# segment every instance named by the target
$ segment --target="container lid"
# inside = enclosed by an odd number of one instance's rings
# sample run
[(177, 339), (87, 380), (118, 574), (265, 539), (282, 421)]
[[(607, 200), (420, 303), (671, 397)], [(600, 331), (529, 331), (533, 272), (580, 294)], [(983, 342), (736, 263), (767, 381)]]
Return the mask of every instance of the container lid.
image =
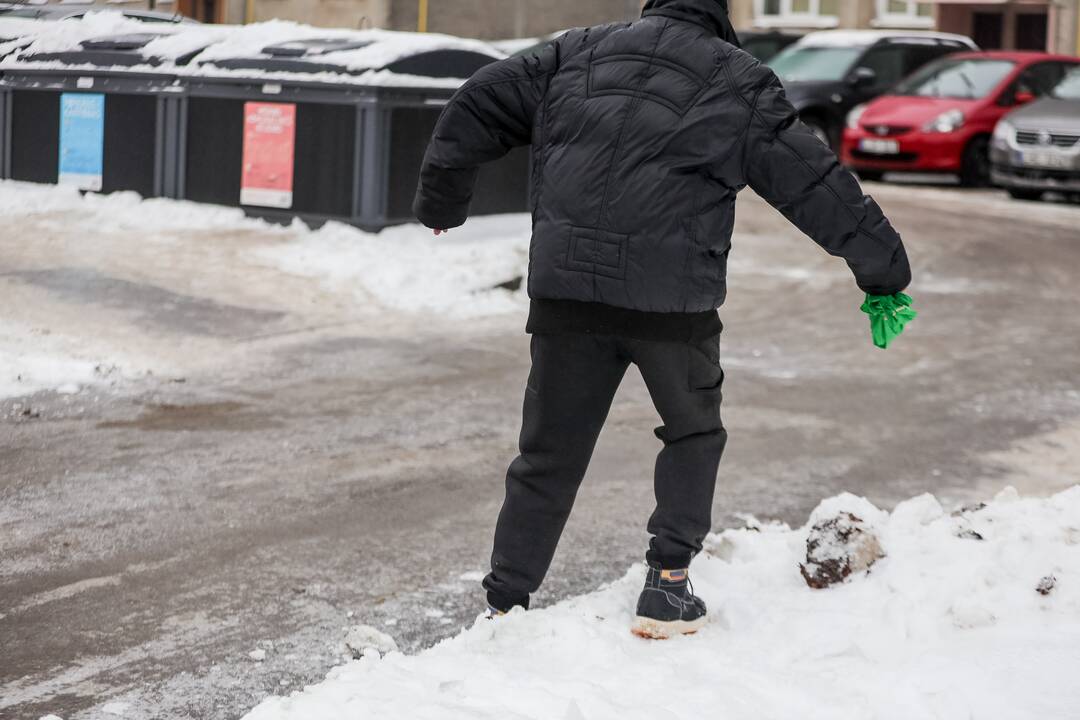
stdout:
[(0, 71), (13, 68), (60, 72), (66, 67), (88, 68), (92, 71), (153, 73), (163, 75), (268, 81), (278, 80), (308, 84), (439, 88), (455, 88), (480, 68), (506, 55), (482, 41), (437, 34), (368, 30), (324, 29), (278, 20), (241, 26), (165, 24), (150, 26), (112, 12), (94, 12), (80, 19), (51, 22), (52, 27), (4, 54), (0, 44)]
[(311, 38), (307, 39), (293, 40), (269, 45), (263, 48), (263, 53), (276, 57), (309, 57), (321, 55), (331, 52), (358, 49), (372, 44), (375, 40), (355, 40), (344, 38)]
[[(173, 23), (150, 24), (129, 18), (113, 10), (102, 10), (88, 13), (80, 18), (51, 21), (31, 20), (37, 27), (28, 40), (22, 39), (19, 46), (0, 61), (0, 70), (14, 66), (21, 69), (40, 68), (52, 71), (66, 65), (88, 66), (95, 69), (146, 70), (162, 73), (175, 66), (184, 64), (207, 47), (235, 30), (226, 26)], [(5, 54), (0, 44), (0, 58)]]
[(159, 39), (171, 37), (174, 33), (156, 32), (135, 32), (86, 39), (79, 42), (77, 48), (52, 52), (31, 52), (22, 56), (21, 60), (25, 62), (42, 62), (55, 61), (72, 65), (90, 64), (105, 67), (116, 66), (129, 67), (137, 65), (158, 66), (167, 61), (180, 65), (184, 65), (205, 48), (206, 43), (178, 55), (159, 55), (147, 47)]
[[(498, 58), (492, 51), (483, 52), (470, 48), (428, 48), (423, 44), (413, 47), (380, 48), (380, 39), (374, 38), (341, 36), (300, 38), (266, 45), (259, 52), (227, 57), (212, 57), (200, 61), (199, 65), (210, 65), (224, 69), (300, 73), (334, 73), (357, 75), (373, 71), (387, 71), (394, 74), (420, 76), (434, 78), (466, 78)], [(394, 44), (401, 45), (403, 33), (395, 33)]]

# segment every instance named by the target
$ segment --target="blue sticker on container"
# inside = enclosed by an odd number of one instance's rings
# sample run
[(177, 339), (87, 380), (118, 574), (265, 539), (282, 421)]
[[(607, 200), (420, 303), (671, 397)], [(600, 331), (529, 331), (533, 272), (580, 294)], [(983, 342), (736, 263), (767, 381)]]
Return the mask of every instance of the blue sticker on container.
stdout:
[(100, 191), (102, 186), (105, 98), (102, 93), (63, 93), (61, 96), (58, 183), (72, 185), (84, 190)]

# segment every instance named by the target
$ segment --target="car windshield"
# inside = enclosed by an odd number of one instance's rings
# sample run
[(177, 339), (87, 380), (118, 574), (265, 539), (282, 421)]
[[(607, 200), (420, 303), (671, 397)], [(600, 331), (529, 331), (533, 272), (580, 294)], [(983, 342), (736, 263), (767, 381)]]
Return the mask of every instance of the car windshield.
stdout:
[(963, 59), (945, 59), (931, 64), (917, 72), (896, 86), (891, 93), (897, 95), (974, 99), (985, 97), (1013, 70), (1015, 63), (1009, 60), (991, 59), (961, 58)]
[(863, 48), (819, 46), (803, 46), (795, 45), (784, 50), (774, 57), (767, 63), (782, 80), (791, 81), (836, 81), (842, 79), (862, 52)]
[(1067, 100), (1080, 100), (1080, 64), (1069, 71), (1058, 84), (1051, 90), (1050, 94), (1055, 98)]

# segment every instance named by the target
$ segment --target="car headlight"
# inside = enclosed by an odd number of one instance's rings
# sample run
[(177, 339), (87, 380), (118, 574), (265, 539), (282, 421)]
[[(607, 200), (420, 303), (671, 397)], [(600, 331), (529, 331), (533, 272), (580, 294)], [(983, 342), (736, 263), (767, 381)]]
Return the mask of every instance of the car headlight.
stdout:
[(926, 132), (935, 133), (950, 133), (959, 129), (963, 126), (965, 118), (963, 112), (958, 109), (953, 109), (944, 112), (925, 124), (922, 129)]
[(993, 133), (993, 143), (1000, 146), (1006, 146), (1014, 138), (1015, 128), (1007, 121), (1003, 119), (998, 122), (995, 127)]
[(857, 129), (860, 120), (867, 107), (866, 102), (855, 106), (846, 116), (846, 124), (848, 129)]

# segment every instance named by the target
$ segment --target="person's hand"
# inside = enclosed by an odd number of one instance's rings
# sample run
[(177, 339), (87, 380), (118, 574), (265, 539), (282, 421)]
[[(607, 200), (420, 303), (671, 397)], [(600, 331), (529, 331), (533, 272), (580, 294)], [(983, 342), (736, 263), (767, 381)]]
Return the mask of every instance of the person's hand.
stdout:
[(433, 229), (434, 235), (437, 236), (444, 234), (448, 232), (448, 230), (444, 229)]

